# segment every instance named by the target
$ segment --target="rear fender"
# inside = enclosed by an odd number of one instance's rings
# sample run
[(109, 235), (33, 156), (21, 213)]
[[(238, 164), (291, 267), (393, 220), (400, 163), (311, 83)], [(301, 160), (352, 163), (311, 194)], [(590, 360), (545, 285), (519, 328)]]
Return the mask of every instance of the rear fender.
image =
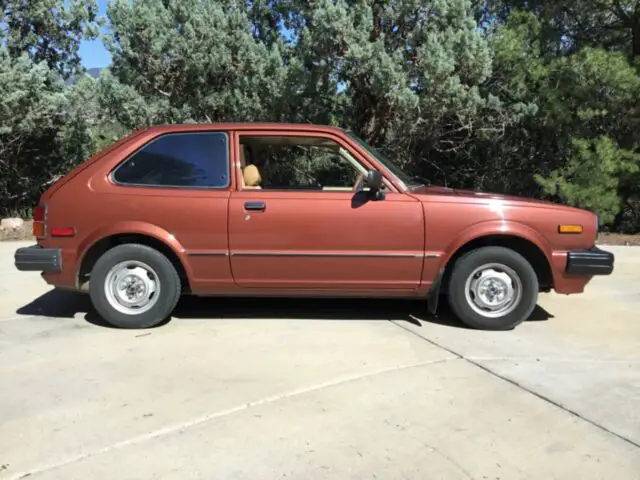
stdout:
[(120, 235), (135, 235), (135, 234), (147, 236), (163, 243), (169, 247), (176, 255), (182, 264), (190, 279), (192, 271), (186, 258), (186, 250), (174, 235), (160, 227), (143, 222), (131, 221), (125, 222), (119, 222), (113, 225), (96, 230), (86, 237), (80, 244), (78, 248), (78, 261), (77, 265), (78, 271), (82, 264), (87, 252), (99, 241), (109, 237)]

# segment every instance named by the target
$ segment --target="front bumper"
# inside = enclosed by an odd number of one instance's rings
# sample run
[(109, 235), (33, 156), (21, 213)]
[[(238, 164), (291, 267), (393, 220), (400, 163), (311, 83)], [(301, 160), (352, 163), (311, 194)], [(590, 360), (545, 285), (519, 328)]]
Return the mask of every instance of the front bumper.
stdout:
[(37, 245), (17, 249), (14, 255), (14, 263), (17, 269), (21, 271), (39, 271), (45, 273), (59, 273), (62, 269), (62, 257), (60, 249), (56, 249), (42, 248)]
[(614, 268), (614, 254), (594, 246), (590, 249), (586, 250), (576, 250), (568, 252), (567, 258), (566, 271), (567, 275), (585, 276), (604, 275), (608, 275), (612, 273)]

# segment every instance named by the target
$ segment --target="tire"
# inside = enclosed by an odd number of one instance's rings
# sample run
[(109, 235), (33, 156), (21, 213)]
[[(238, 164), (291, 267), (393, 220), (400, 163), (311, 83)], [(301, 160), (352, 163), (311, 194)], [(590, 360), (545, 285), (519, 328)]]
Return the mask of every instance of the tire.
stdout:
[[(99, 315), (109, 324), (116, 327), (130, 329), (141, 329), (153, 327), (167, 320), (171, 315), (181, 295), (181, 281), (175, 268), (165, 256), (153, 248), (140, 244), (122, 244), (107, 251), (96, 262), (91, 272), (90, 281), (90, 297), (93, 305)], [(126, 302), (133, 299), (133, 303)]]
[[(539, 288), (537, 276), (531, 264), (521, 255), (513, 250), (503, 247), (483, 247), (471, 251), (460, 257), (454, 264), (450, 279), (448, 291), (448, 302), (455, 316), (464, 324), (474, 329), (491, 330), (510, 330), (529, 318), (537, 303)], [(484, 299), (490, 303), (492, 295), (495, 301), (493, 308), (500, 307), (492, 312), (478, 304)], [(497, 290), (483, 294), (483, 287), (490, 287), (492, 279)], [(507, 302), (509, 290), (503, 289), (508, 283), (511, 287), (513, 302)], [(474, 281), (479, 269), (482, 269), (479, 279)], [(500, 293), (506, 293), (501, 299)]]

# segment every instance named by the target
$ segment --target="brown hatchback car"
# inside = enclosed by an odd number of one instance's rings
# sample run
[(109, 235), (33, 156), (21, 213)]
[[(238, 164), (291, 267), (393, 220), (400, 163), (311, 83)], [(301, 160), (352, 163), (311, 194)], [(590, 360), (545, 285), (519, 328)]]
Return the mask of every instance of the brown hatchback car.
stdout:
[(350, 131), (322, 125), (248, 124), (195, 124), (160, 126), (135, 131), (68, 173), (44, 193), (33, 213), (37, 246), (17, 249), (14, 263), (19, 270), (41, 271), (45, 282), (56, 287), (89, 293), (96, 311), (111, 325), (128, 328), (147, 328), (168, 320), (182, 294), (229, 296), (385, 297), (423, 299), (434, 314), (440, 297), (445, 294), (456, 317), (470, 327), (495, 330), (510, 329), (530, 317), (540, 292), (581, 293), (594, 275), (607, 275), (613, 272), (614, 256), (596, 247), (598, 216), (588, 211), (542, 201), (425, 185), (421, 179), (411, 177)]

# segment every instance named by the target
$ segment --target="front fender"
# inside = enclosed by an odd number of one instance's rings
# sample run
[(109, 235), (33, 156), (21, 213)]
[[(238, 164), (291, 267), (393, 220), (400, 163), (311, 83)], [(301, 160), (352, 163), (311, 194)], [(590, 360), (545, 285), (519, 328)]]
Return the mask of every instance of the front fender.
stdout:
[(542, 235), (530, 227), (517, 221), (495, 220), (485, 221), (473, 225), (464, 230), (458, 235), (445, 247), (440, 263), (440, 269), (444, 267), (460, 248), (473, 241), (483, 237), (499, 235), (517, 237), (528, 241), (537, 246), (543, 253), (549, 262), (551, 260), (552, 252), (548, 243)]
[(437, 309), (440, 292), (447, 266), (451, 260), (461, 248), (473, 241), (490, 236), (505, 236), (516, 237), (530, 242), (534, 245), (543, 253), (551, 266), (552, 251), (547, 241), (536, 231), (530, 227), (517, 221), (495, 220), (490, 220), (477, 223), (465, 229), (448, 243), (439, 257), (439, 261), (433, 267), (435, 279), (428, 293), (429, 311), (435, 315)]

